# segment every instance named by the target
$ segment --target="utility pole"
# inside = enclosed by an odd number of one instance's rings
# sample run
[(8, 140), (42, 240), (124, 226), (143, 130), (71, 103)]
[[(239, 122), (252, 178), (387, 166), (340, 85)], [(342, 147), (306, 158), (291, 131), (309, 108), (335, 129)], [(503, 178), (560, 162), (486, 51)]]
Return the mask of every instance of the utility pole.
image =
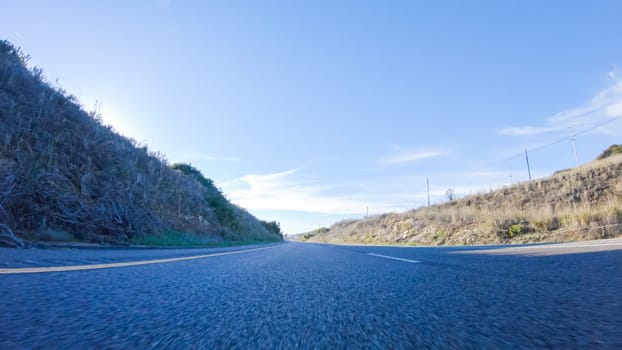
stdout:
[(527, 166), (529, 176), (529, 180), (531, 183), (532, 179), (531, 174), (529, 161), (527, 149), (525, 149), (525, 154)]
[(426, 177), (427, 185), (427, 205), (429, 208), (430, 204), (430, 188), (429, 179), (430, 178)]
[(571, 134), (570, 136), (570, 140), (572, 145), (575, 158), (576, 162), (576, 166), (579, 167), (580, 163), (577, 151), (575, 142), (576, 138), (575, 139), (574, 131), (572, 127), (570, 127)]

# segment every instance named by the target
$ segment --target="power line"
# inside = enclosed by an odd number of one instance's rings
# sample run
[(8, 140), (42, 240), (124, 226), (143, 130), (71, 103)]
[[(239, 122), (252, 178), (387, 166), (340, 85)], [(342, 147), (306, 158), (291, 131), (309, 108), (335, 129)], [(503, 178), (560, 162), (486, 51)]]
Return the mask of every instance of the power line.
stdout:
[[(607, 120), (601, 123), (595, 125), (587, 129), (585, 129), (575, 134), (558, 139), (550, 143), (541, 145), (534, 148), (527, 150), (532, 153), (566, 141), (571, 140), (577, 136), (585, 134), (593, 130), (603, 126), (611, 123), (621, 118), (622, 116), (618, 116), (620, 117), (615, 117)], [(505, 159), (507, 161), (515, 159), (524, 156), (524, 152), (521, 152)]]
[(610, 123), (621, 118), (622, 118), (622, 116), (618, 116), (610, 119), (600, 124), (598, 124), (592, 127), (575, 134), (575, 136), (578, 136), (586, 133), (600, 127)]
[[(543, 144), (533, 148), (522, 151), (502, 160), (488, 163), (488, 166), (497, 166), (501, 163), (505, 163), (522, 157), (527, 164), (527, 170), (530, 182), (532, 180), (531, 167), (529, 163), (529, 153), (536, 152), (547, 148), (570, 140), (572, 143), (576, 138), (578, 136), (583, 135), (601, 127), (616, 121), (622, 119), (622, 116), (617, 116), (603, 121), (576, 133), (572, 133), (568, 136), (557, 139), (549, 143)], [(513, 175), (512, 167), (510, 163), (510, 183), (514, 185), (515, 178)], [(575, 151), (575, 161), (579, 163), (577, 152)], [(428, 189), (428, 206), (430, 205), (429, 192), (429, 186)], [(429, 185), (429, 176), (426, 180), (428, 187)], [(574, 144), (573, 147), (577, 147)]]

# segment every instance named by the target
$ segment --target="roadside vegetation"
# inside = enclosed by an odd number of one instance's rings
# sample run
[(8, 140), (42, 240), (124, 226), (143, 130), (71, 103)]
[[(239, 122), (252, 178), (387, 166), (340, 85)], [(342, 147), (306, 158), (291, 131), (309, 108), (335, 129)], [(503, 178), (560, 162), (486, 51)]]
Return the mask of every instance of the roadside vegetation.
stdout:
[(227, 241), (199, 234), (184, 232), (169, 231), (158, 235), (148, 235), (132, 238), (128, 243), (137, 246), (162, 247), (222, 247), (255, 244), (266, 243), (266, 241), (258, 240), (243, 240)]
[(156, 240), (163, 242), (184, 241), (203, 243), (222, 241), (275, 241), (283, 239), (277, 222), (261, 222), (245, 210), (230, 203), (215, 186), (196, 169), (186, 164), (169, 165), (163, 155), (117, 133), (109, 126), (104, 126), (97, 112), (87, 112), (78, 104), (76, 98), (59, 87), (49, 84), (40, 68), (27, 68), (28, 57), (6, 41), (0, 42), (0, 244), (20, 246), (20, 239), (35, 240), (51, 240), (125, 243)]
[(292, 240), (308, 240), (317, 235), (321, 234), (326, 233), (329, 229), (325, 227), (321, 227), (319, 228), (308, 232), (291, 235), (290, 236)]
[(609, 147), (599, 155), (598, 160), (604, 159), (618, 154), (622, 154), (622, 144), (614, 144)]
[(193, 179), (203, 187), (204, 200), (212, 210), (216, 219), (220, 224), (220, 236), (229, 241), (235, 241), (256, 240), (261, 241), (266, 232), (276, 237), (282, 238), (282, 234), (280, 224), (275, 221), (265, 221), (257, 219), (245, 210), (227, 200), (220, 190), (216, 187), (211, 179), (205, 177), (200, 171), (189, 164), (178, 163), (172, 165), (171, 168)]
[(326, 231), (316, 234), (301, 236), (301, 240), (317, 242), (372, 244), (435, 245), (465, 245), (580, 240), (616, 237), (622, 233), (622, 154), (618, 154), (621, 147), (613, 145), (596, 160), (575, 169), (567, 169), (556, 173), (549, 177), (459, 199), (452, 199), (442, 204), (421, 208), (398, 214), (394, 213), (336, 223)]

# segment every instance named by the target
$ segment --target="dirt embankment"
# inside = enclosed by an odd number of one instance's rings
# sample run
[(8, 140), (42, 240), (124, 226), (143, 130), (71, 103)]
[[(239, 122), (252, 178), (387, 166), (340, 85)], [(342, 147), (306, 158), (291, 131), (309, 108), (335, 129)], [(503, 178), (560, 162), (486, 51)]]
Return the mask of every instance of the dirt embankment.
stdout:
[(622, 154), (589, 163), (575, 169), (562, 171), (544, 179), (519, 184), (487, 193), (475, 195), (429, 207), (421, 208), (398, 214), (394, 213), (336, 223), (327, 230), (302, 236), (301, 241), (366, 244), (443, 245), (467, 245), (580, 240), (616, 237), (622, 233)]

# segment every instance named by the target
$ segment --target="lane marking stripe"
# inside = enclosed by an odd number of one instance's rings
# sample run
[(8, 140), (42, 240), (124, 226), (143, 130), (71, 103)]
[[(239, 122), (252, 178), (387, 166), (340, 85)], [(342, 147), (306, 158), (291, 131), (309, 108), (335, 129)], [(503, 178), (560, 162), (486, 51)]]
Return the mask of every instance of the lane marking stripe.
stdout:
[(366, 253), (369, 255), (383, 258), (395, 260), (412, 263), (420, 263), (421, 261), (407, 259), (389, 256), (372, 253)]
[[(505, 246), (487, 249), (481, 249), (481, 246), (473, 249), (451, 252), (452, 253), (468, 253), (472, 252), (476, 253), (487, 252), (493, 253), (502, 252), (506, 252), (510, 253), (517, 252), (537, 252), (542, 250), (555, 249), (564, 249), (571, 250), (577, 248), (588, 248), (611, 247), (614, 249), (620, 249), (616, 247), (622, 245), (622, 242), (592, 243), (588, 243), (586, 244), (578, 242), (568, 242), (566, 243), (540, 244), (517, 247), (509, 246)], [(589, 252), (589, 249), (585, 249), (584, 252)]]
[(277, 247), (278, 245), (273, 246), (226, 252), (174, 258), (161, 259), (114, 263), (84, 265), (66, 266), (41, 267), (19, 268), (8, 268), (0, 269), (0, 274), (18, 274), (33, 273), (56, 272), (102, 269), (144, 265), (175, 262), (199, 259), (250, 252), (273, 248)]
[(613, 246), (622, 245), (622, 242), (618, 242), (594, 243), (593, 244), (587, 243), (579, 243), (570, 242), (566, 243), (556, 243), (548, 245), (539, 245), (520, 247), (511, 247), (514, 248), (536, 248), (541, 249), (539, 248), (549, 249), (572, 248), (576, 247), (579, 248), (595, 247), (608, 246)]

